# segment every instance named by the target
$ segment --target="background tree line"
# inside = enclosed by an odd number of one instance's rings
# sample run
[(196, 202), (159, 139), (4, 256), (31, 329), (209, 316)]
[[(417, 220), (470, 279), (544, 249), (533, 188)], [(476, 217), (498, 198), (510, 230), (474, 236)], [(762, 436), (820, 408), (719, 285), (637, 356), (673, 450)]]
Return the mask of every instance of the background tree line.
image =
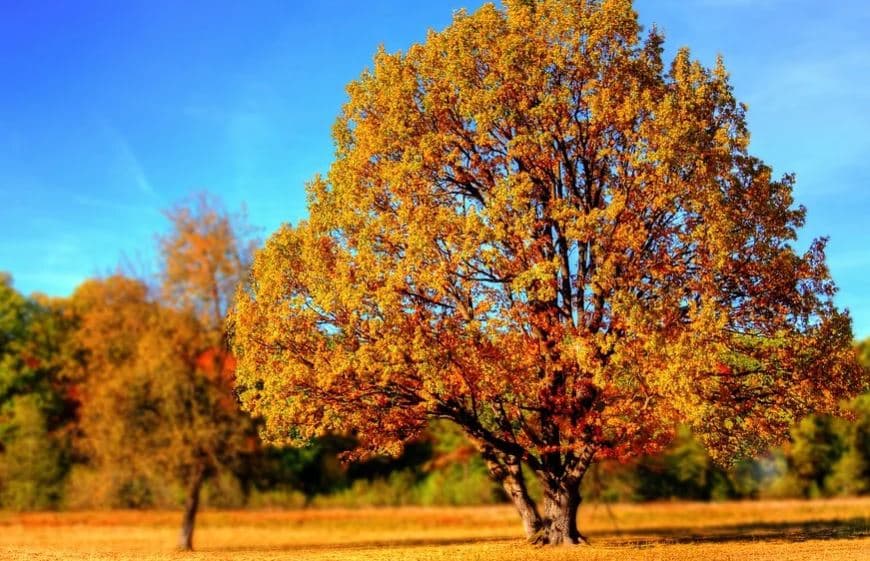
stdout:
[[(0, 509), (186, 507), (180, 545), (189, 540), (199, 499), (213, 507), (242, 507), (328, 505), (479, 504), (505, 501), (502, 490), (490, 481), (484, 461), (456, 428), (437, 422), (397, 457), (345, 462), (342, 454), (354, 448), (354, 435), (335, 435), (317, 439), (305, 448), (273, 448), (259, 441), (256, 424), (239, 410), (233, 388), (234, 359), (228, 351), (224, 321), (235, 287), (244, 280), (255, 244), (243, 216), (227, 212), (216, 199), (203, 194), (167, 211), (171, 229), (158, 239), (159, 272), (148, 279), (118, 273), (85, 281), (66, 299), (19, 293), (9, 274), (0, 275)], [(847, 417), (811, 416), (792, 427), (787, 445), (727, 467), (714, 463), (700, 442), (685, 428), (665, 452), (625, 464), (614, 462), (597, 465), (584, 483), (584, 496), (604, 501), (635, 501), (669, 499), (715, 500), (737, 498), (853, 495), (870, 493), (870, 394), (843, 404)], [(870, 369), (870, 339), (855, 346), (863, 365)]]

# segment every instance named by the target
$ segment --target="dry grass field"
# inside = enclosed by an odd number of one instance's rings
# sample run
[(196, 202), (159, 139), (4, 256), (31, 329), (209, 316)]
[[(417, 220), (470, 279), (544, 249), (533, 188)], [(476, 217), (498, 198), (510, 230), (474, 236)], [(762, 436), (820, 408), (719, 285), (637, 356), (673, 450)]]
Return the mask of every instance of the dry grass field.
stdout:
[(592, 547), (548, 549), (529, 546), (519, 537), (520, 527), (510, 507), (276, 511), (208, 511), (201, 514), (195, 539), (196, 553), (173, 552), (178, 512), (0, 513), (0, 558), (19, 560), (225, 560), (246, 561), (299, 559), (334, 560), (469, 560), (506, 561), (610, 560), (626, 561), (643, 560), (870, 560), (870, 499), (843, 499), (824, 501), (775, 501), (709, 504), (687, 503), (606, 506), (587, 505), (582, 509), (581, 524), (594, 543)]

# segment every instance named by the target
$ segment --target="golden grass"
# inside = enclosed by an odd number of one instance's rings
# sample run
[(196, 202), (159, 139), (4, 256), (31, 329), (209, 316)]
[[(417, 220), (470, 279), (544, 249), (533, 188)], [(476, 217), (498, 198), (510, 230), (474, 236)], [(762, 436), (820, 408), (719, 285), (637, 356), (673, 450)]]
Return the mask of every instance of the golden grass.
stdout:
[(615, 506), (587, 505), (581, 511), (581, 527), (593, 540), (593, 548), (534, 548), (520, 539), (518, 519), (510, 507), (440, 508), (395, 508), (348, 510), (266, 511), (213, 511), (201, 513), (195, 539), (196, 553), (179, 553), (172, 551), (179, 512), (108, 512), (0, 514), (0, 558), (17, 560), (170, 560), (185, 559), (253, 561), (287, 559), (340, 560), (484, 560), (488, 561), (635, 560), (851, 560), (870, 559), (870, 499), (839, 499), (823, 501), (770, 501), (708, 504), (692, 503), (666, 503)]

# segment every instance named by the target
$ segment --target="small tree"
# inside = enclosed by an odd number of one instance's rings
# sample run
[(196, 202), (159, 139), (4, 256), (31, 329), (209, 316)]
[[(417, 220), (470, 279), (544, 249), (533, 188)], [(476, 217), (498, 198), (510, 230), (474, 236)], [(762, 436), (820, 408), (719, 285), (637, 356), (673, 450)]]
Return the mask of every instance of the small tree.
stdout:
[[(707, 69), (682, 49), (665, 71), (660, 36), (654, 29), (644, 39), (630, 0), (508, 0), (504, 11), (487, 4), (474, 14), (458, 13), (450, 26), (400, 54), (377, 53), (373, 68), (348, 86), (349, 99), (335, 125), (336, 157), (327, 176), (308, 185), (310, 220), (276, 232), (256, 257), (250, 286), (240, 290), (234, 320), (240, 396), (274, 439), (301, 444), (326, 431), (353, 432), (360, 441), (359, 453), (395, 452), (436, 417), (456, 422), (473, 441), (519, 511), (529, 539), (550, 544), (583, 542), (576, 524), (580, 482), (593, 460), (655, 453), (672, 439), (679, 421), (691, 427), (715, 457), (724, 461), (783, 438), (790, 423), (811, 410), (828, 411), (868, 382), (854, 365), (849, 318), (831, 304), (835, 289), (824, 263), (824, 239), (800, 254), (793, 244), (805, 210), (792, 204), (792, 175), (774, 179), (770, 167), (749, 154), (745, 107), (735, 99), (723, 64)], [(544, 488), (541, 508), (530, 498), (524, 481), (528, 467)]]
[(120, 467), (133, 474), (158, 472), (181, 483), (185, 489), (185, 503), (178, 548), (190, 550), (203, 483), (221, 467), (234, 463), (240, 453), (256, 445), (249, 418), (239, 410), (233, 391), (234, 360), (226, 346), (223, 322), (231, 292), (243, 277), (251, 247), (243, 236), (244, 226), (204, 194), (189, 205), (181, 205), (166, 213), (172, 223), (172, 231), (160, 240), (163, 269), (158, 299), (144, 283), (119, 276), (83, 284), (72, 298), (78, 319), (77, 342), (87, 388), (81, 421), (87, 450), (98, 462)]
[[(193, 443), (200, 441), (194, 438), (191, 442), (193, 451), (200, 459), (188, 466), (190, 484), (179, 542), (179, 549), (191, 549), (194, 525), (202, 482), (220, 463), (221, 454), (232, 456), (241, 450), (242, 441), (230, 446), (233, 436), (239, 437), (251, 429), (247, 418), (240, 417), (233, 392), (235, 361), (228, 349), (225, 325), (229, 304), (236, 288), (245, 278), (255, 245), (245, 215), (229, 213), (217, 199), (204, 192), (165, 212), (173, 227), (168, 234), (159, 238), (162, 263), (161, 291), (165, 303), (198, 319), (207, 349), (198, 359), (198, 367), (207, 374), (204, 383), (218, 390), (215, 399), (200, 400), (205, 394), (202, 389), (192, 386), (183, 394), (188, 401), (177, 402), (176, 414), (187, 416), (187, 425), (206, 436), (202, 441), (212, 444), (199, 450)], [(216, 415), (224, 420), (209, 427), (209, 415)], [(245, 431), (237, 432), (243, 426)]]

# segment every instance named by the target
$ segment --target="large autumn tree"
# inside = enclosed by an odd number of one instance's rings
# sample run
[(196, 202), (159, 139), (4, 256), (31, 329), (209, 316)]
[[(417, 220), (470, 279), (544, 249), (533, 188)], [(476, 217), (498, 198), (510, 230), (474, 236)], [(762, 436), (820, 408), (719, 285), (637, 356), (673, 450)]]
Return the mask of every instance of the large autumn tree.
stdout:
[[(736, 100), (722, 62), (709, 69), (681, 49), (666, 69), (659, 32), (643, 33), (629, 0), (515, 0), (456, 15), (452, 24), (401, 54), (377, 53), (373, 67), (348, 86), (349, 99), (335, 125), (336, 158), (327, 175), (308, 185), (310, 220), (276, 232), (256, 257), (250, 285), (239, 292), (234, 322), (240, 396), (274, 439), (300, 444), (326, 431), (351, 432), (360, 440), (360, 454), (396, 451), (435, 417), (455, 422), (474, 442), (520, 512), (528, 538), (550, 544), (583, 542), (576, 523), (580, 481), (593, 461), (653, 453), (672, 440), (678, 423), (688, 424), (719, 459), (729, 459), (781, 439), (790, 423), (810, 411), (834, 411), (840, 399), (867, 385), (866, 376), (854, 366), (849, 317), (833, 306), (834, 287), (824, 261), (824, 239), (799, 251), (795, 236), (806, 214), (792, 200), (793, 176), (774, 177), (770, 167), (750, 153), (744, 106)], [(529, 472), (541, 482), (543, 502), (535, 505), (525, 486)]]

